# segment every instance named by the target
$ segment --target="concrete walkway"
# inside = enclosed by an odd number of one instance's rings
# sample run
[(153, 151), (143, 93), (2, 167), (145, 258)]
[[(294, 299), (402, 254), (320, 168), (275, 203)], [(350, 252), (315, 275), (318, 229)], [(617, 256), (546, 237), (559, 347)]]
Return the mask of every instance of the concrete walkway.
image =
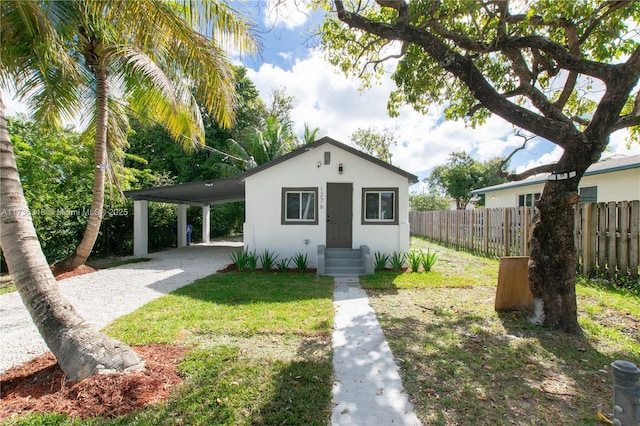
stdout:
[(333, 339), (333, 358), (334, 380), (332, 393), (333, 407), (331, 422), (332, 426), (359, 426), (420, 425), (402, 385), (398, 368), (378, 322), (377, 318), (357, 277), (335, 277), (334, 302), (335, 313)]

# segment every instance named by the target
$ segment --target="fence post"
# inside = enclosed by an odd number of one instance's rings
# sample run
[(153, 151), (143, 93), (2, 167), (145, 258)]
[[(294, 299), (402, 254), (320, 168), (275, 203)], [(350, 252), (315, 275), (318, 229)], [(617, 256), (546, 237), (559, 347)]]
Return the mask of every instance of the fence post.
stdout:
[(529, 206), (524, 206), (522, 221), (522, 226), (521, 230), (522, 234), (522, 256), (529, 256), (529, 249), (528, 245), (529, 241), (529, 227), (530, 229)]
[(629, 246), (628, 242), (629, 230), (629, 203), (625, 201), (618, 203), (619, 231), (620, 238), (617, 245), (618, 259), (618, 271), (621, 276), (626, 276), (628, 273), (628, 262)]
[(630, 226), (629, 231), (630, 235), (629, 250), (629, 267), (632, 278), (638, 278), (638, 268), (640, 260), (639, 246), (640, 238), (640, 201), (637, 200), (630, 203)]
[(617, 215), (616, 202), (607, 202), (608, 224), (607, 226), (608, 230), (607, 259), (607, 272), (609, 277), (613, 277), (616, 273), (617, 265), (617, 258), (616, 254), (617, 242)]
[(468, 221), (468, 240), (467, 242), (469, 251), (473, 252), (474, 246), (473, 248), (474, 243), (473, 242), (474, 238), (475, 226), (475, 209), (472, 209), (469, 214)]
[(599, 203), (598, 206), (598, 267), (600, 271), (605, 271), (607, 263), (607, 220), (606, 222), (607, 215), (607, 207), (606, 203)]
[(511, 211), (509, 208), (505, 208), (503, 212), (503, 236), (504, 252), (504, 256), (510, 256), (510, 237), (511, 215)]
[(613, 411), (614, 415), (613, 424), (617, 426), (629, 426), (636, 425), (640, 419), (640, 406), (638, 398), (640, 397), (640, 387), (637, 382), (640, 378), (640, 369), (633, 363), (621, 360), (617, 360), (611, 364), (613, 371)]
[(591, 209), (592, 204), (581, 205), (582, 209), (582, 221), (581, 225), (582, 231), (582, 239), (581, 243), (582, 251), (582, 271), (586, 276), (590, 272), (592, 255), (591, 248), (591, 241), (592, 237), (591, 230), (591, 224), (592, 220)]
[(485, 210), (484, 215), (483, 227), (484, 245), (484, 254), (488, 256), (489, 250), (489, 223), (490, 221), (489, 216), (490, 218), (489, 210)]

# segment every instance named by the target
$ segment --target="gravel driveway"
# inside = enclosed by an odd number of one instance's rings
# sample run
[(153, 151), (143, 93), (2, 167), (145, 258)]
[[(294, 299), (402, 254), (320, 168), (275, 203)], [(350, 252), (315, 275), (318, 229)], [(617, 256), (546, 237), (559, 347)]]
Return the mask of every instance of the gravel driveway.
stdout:
[[(85, 319), (101, 328), (118, 318), (163, 295), (203, 277), (210, 275), (231, 263), (230, 255), (233, 250), (242, 246), (242, 242), (213, 242), (208, 244), (201, 244), (179, 249), (174, 249), (148, 255), (151, 261), (111, 268), (62, 280), (58, 282), (63, 293)], [(48, 349), (32, 321), (17, 292), (0, 295), (0, 374), (13, 366), (18, 365), (48, 351)]]

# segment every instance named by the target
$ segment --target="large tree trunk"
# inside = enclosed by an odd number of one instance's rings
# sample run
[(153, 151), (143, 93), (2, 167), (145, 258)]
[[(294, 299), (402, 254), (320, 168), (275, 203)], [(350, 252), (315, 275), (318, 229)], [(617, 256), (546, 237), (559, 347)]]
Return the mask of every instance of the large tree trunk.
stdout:
[(566, 153), (558, 164), (558, 172), (575, 172), (575, 176), (558, 175), (558, 180), (549, 180), (545, 185), (541, 198), (537, 204), (538, 214), (534, 221), (533, 229), (530, 241), (529, 284), (534, 297), (534, 311), (531, 318), (532, 322), (576, 335), (583, 334), (577, 318), (577, 305), (575, 288), (576, 270), (576, 251), (574, 239), (574, 205), (579, 202), (578, 189), (580, 179), (586, 170), (600, 154), (596, 147), (595, 152), (577, 151), (570, 154)]
[(0, 208), (1, 215), (0, 244), (13, 280), (20, 295), (41, 335), (69, 380), (79, 380), (100, 372), (138, 370), (144, 368), (144, 361), (128, 346), (99, 332), (97, 328), (86, 322), (63, 296), (53, 276), (42, 250), (34, 228), (24, 196), (12, 146), (7, 129), (3, 103), (0, 95)]
[(107, 137), (108, 115), (108, 73), (101, 65), (94, 65), (97, 89), (96, 96), (96, 132), (94, 150), (94, 157), (95, 165), (91, 207), (82, 240), (72, 255), (62, 261), (58, 266), (64, 269), (72, 270), (84, 264), (92, 251), (100, 231), (104, 201), (105, 172), (107, 165)]

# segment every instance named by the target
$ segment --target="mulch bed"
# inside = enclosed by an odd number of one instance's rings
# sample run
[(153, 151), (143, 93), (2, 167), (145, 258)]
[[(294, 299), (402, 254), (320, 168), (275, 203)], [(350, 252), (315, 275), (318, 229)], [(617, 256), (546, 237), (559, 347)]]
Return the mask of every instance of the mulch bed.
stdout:
[(51, 269), (57, 281), (58, 281), (75, 276), (80, 275), (96, 272), (98, 270), (90, 266), (84, 265), (72, 270), (62, 270), (52, 265)]
[(78, 382), (65, 381), (65, 375), (60, 369), (53, 355), (49, 352), (19, 366), (13, 367), (0, 376), (0, 422), (14, 415), (24, 415), (28, 413), (63, 413), (73, 417), (86, 418), (99, 416), (106, 417), (113, 417), (126, 414), (147, 404), (160, 402), (168, 398), (173, 387), (181, 383), (182, 379), (177, 372), (177, 365), (190, 348), (157, 344), (133, 348), (146, 360), (145, 370), (138, 372), (95, 375)]

